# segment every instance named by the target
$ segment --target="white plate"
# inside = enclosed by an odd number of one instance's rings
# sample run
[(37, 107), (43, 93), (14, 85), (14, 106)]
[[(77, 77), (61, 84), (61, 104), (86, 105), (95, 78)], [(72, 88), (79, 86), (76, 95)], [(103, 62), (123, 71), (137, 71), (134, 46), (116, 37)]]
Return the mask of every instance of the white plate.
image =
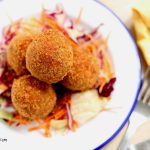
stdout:
[(95, 27), (101, 23), (105, 24), (102, 30), (105, 35), (110, 34), (108, 43), (114, 62), (116, 73), (117, 80), (113, 97), (109, 104), (110, 107), (119, 107), (113, 112), (104, 112), (100, 113), (97, 117), (80, 128), (75, 132), (69, 132), (68, 134), (64, 135), (59, 134), (54, 136), (51, 138), (44, 138), (38, 133), (29, 133), (25, 131), (19, 130), (19, 131), (8, 128), (5, 124), (0, 123), (0, 138), (6, 138), (8, 139), (7, 143), (0, 142), (0, 148), (5, 150), (10, 149), (20, 149), (24, 150), (31, 148), (60, 150), (58, 149), (72, 150), (89, 150), (103, 147), (106, 144), (114, 138), (122, 128), (128, 120), (135, 106), (137, 97), (141, 82), (141, 69), (139, 57), (136, 46), (131, 36), (121, 21), (107, 8), (103, 5), (97, 1), (87, 0), (88, 1), (82, 0), (71, 1), (67, 0), (26, 0), (22, 1), (18, 0), (5, 0), (0, 3), (0, 31), (3, 26), (9, 23), (7, 16), (8, 15), (13, 19), (18, 19), (18, 18), (34, 14), (41, 10), (41, 4), (44, 3), (46, 7), (53, 8), (57, 3), (61, 2), (69, 15), (76, 17), (81, 7), (85, 9), (82, 17), (82, 21), (83, 21), (91, 27)]

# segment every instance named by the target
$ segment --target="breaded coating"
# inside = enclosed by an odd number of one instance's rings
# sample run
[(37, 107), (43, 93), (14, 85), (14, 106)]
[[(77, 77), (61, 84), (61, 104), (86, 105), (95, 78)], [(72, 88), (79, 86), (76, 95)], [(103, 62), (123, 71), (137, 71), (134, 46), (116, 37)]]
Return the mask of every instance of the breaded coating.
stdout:
[(73, 62), (73, 66), (71, 70), (67, 75), (61, 82), (65, 87), (73, 91), (81, 91), (86, 90), (92, 88), (95, 84), (99, 77), (100, 70), (100, 66), (98, 58), (97, 58), (91, 54), (84, 51), (79, 48), (78, 50), (78, 48), (73, 50), (74, 53), (73, 58), (74, 58)]
[(28, 73), (27, 69), (26, 68), (26, 64), (25, 57), (27, 48), (32, 41), (32, 36), (27, 34), (20, 34), (16, 36), (15, 36), (10, 43), (7, 50), (7, 61), (8, 63), (16, 73), (18, 75), (23, 75)]
[(12, 101), (14, 106), (21, 116), (31, 119), (43, 118), (47, 116), (53, 109), (56, 103), (56, 94), (51, 85), (48, 84), (38, 80), (30, 75), (24, 75), (18, 79), (14, 80), (11, 93)]
[(29, 71), (32, 75), (40, 80), (50, 84), (53, 83), (55, 83), (63, 79), (67, 74), (70, 70), (73, 64), (73, 54), (72, 47), (63, 34), (59, 32), (52, 29), (48, 30), (50, 31), (46, 31), (40, 34), (30, 45), (27, 50), (26, 57), (26, 66)]

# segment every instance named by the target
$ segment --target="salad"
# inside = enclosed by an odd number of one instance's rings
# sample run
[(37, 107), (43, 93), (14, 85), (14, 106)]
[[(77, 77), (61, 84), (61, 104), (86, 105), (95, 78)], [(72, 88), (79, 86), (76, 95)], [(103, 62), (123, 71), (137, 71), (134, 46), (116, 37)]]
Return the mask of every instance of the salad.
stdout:
[[(61, 5), (57, 5), (55, 10), (48, 10), (43, 7), (41, 13), (38, 14), (31, 17), (21, 18), (16, 21), (12, 21), (11, 24), (3, 28), (2, 34), (2, 38), (0, 41), (0, 118), (2, 119), (10, 126), (16, 127), (21, 126), (30, 126), (28, 130), (29, 132), (33, 131), (42, 130), (44, 131), (44, 136), (49, 137), (51, 134), (51, 129), (68, 129), (73, 131), (86, 122), (90, 120), (102, 111), (107, 110), (105, 106), (111, 99), (111, 94), (114, 89), (114, 84), (116, 80), (113, 64), (109, 50), (107, 46), (107, 39), (104, 39), (100, 32), (101, 27), (103, 24), (99, 25), (93, 29), (89, 29), (82, 25), (81, 21), (83, 10), (82, 8), (78, 15), (75, 19), (69, 16)], [(13, 96), (12, 92), (12, 86), (17, 88), (17, 82), (14, 80), (18, 80), (21, 78), (11, 66), (7, 61), (7, 52), (13, 40), (20, 34), (28, 34), (32, 35), (36, 33), (38, 35), (43, 34), (36, 41), (40, 41), (41, 37), (51, 29), (61, 33), (66, 38), (68, 42), (73, 48), (82, 49), (83, 53), (85, 52), (94, 57), (98, 58), (99, 62), (99, 70), (98, 78), (92, 87), (84, 89), (80, 88), (77, 91), (78, 87), (73, 88), (65, 82), (71, 78), (63, 77), (65, 81), (51, 82), (54, 89), (56, 93), (56, 103), (51, 112), (47, 115), (41, 118), (35, 117), (34, 118), (26, 117), (19, 112), (17, 108), (12, 101)], [(26, 74), (32, 74), (25, 77), (28, 78), (32, 75), (36, 78), (37, 77), (33, 72), (32, 68), (27, 67), (29, 72)], [(83, 58), (85, 57), (89, 63), (91, 57), (87, 57), (86, 54)], [(37, 79), (45, 82), (42, 77)], [(29, 45), (30, 49), (33, 46)], [(33, 122), (37, 124), (32, 125)], [(84, 70), (80, 73), (83, 74)], [(34, 42), (35, 45), (38, 44)], [(14, 85), (16, 82), (16, 86)], [(45, 85), (45, 83), (41, 83)], [(13, 92), (15, 92), (14, 88)]]

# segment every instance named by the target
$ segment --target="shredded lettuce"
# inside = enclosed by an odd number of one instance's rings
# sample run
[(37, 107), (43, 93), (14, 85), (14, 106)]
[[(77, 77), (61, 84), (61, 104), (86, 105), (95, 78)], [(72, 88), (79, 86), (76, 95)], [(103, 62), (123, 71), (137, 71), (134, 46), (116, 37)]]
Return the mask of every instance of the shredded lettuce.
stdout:
[(55, 129), (62, 129), (67, 127), (67, 119), (59, 120), (53, 120), (55, 119), (51, 120), (51, 127)]
[(0, 97), (0, 105), (4, 102), (4, 98)]
[(13, 117), (14, 116), (10, 113), (4, 110), (0, 109), (0, 119), (2, 119), (11, 120)]

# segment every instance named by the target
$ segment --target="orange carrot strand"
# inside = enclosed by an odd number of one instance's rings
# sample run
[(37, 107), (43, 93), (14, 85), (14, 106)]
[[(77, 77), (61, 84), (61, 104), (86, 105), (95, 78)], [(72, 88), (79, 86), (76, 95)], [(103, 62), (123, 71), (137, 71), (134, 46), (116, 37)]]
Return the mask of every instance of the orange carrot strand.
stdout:
[(38, 125), (37, 127), (33, 127), (28, 129), (29, 132), (35, 131), (41, 129)]
[(65, 115), (66, 113), (66, 109), (64, 108), (54, 114), (55, 119), (59, 119)]
[(83, 8), (81, 8), (77, 18), (75, 21), (76, 26), (77, 25), (80, 24), (81, 21), (81, 17), (83, 12)]
[(48, 116), (47, 118), (45, 118), (44, 122), (48, 122), (55, 117), (52, 115)]
[(50, 131), (50, 121), (45, 127), (45, 131), (44, 136), (46, 137), (50, 137), (51, 136)]

